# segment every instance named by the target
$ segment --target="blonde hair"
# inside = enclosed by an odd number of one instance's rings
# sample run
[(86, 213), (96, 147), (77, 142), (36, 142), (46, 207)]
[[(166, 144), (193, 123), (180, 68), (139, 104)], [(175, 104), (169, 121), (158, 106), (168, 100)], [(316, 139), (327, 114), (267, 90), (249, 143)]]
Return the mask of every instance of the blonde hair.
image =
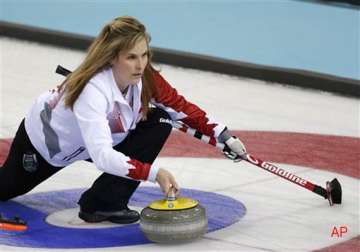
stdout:
[[(117, 57), (120, 52), (130, 50), (139, 41), (145, 38), (149, 45), (150, 40), (150, 36), (146, 31), (145, 26), (133, 17), (123, 16), (115, 19), (104, 27), (100, 33), (95, 39), (89, 48), (86, 56), (84, 60), (77, 69), (70, 74), (64, 82), (65, 86), (65, 106), (73, 109), (74, 104), (89, 80), (97, 73), (110, 66), (110, 62)], [(149, 110), (149, 101), (156, 91), (156, 87), (154, 82), (153, 75), (154, 69), (151, 65), (151, 56), (150, 48), (148, 48), (148, 63), (145, 69), (143, 79), (143, 85), (141, 97), (143, 115), (145, 118)]]

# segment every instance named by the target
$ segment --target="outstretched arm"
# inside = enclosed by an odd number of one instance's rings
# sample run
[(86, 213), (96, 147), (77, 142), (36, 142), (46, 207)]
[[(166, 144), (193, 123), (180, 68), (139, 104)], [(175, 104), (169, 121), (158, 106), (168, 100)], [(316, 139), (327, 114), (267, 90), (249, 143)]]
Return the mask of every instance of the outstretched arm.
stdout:
[(197, 130), (203, 134), (212, 137), (219, 137), (220, 133), (225, 129), (225, 125), (215, 121), (203, 110), (196, 105), (186, 100), (182, 95), (178, 94), (177, 90), (170, 85), (160, 74), (159, 72), (154, 71), (154, 79), (157, 86), (158, 91), (156, 96), (152, 99), (152, 103), (157, 106), (167, 111), (173, 120), (180, 120), (189, 126)]

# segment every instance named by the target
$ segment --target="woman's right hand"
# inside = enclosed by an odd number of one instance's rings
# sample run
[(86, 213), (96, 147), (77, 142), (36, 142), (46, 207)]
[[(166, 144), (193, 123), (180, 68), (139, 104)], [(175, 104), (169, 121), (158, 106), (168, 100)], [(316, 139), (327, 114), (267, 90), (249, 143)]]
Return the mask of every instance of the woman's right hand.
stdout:
[(158, 171), (156, 178), (156, 180), (158, 183), (165, 196), (166, 198), (171, 190), (174, 190), (175, 194), (175, 196), (178, 196), (179, 192), (179, 187), (173, 175), (168, 171), (166, 169), (160, 168)]

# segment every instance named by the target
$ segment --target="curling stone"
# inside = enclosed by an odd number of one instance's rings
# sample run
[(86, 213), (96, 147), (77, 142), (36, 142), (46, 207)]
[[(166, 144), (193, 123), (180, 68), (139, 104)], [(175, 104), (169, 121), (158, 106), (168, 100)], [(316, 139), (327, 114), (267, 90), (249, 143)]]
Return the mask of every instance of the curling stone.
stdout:
[(207, 232), (208, 223), (205, 208), (200, 205), (198, 201), (190, 198), (180, 197), (176, 198), (174, 192), (171, 192), (167, 198), (168, 199), (158, 200), (153, 202), (141, 211), (140, 218), (140, 229), (149, 240), (158, 243), (177, 243), (190, 241), (200, 237)]

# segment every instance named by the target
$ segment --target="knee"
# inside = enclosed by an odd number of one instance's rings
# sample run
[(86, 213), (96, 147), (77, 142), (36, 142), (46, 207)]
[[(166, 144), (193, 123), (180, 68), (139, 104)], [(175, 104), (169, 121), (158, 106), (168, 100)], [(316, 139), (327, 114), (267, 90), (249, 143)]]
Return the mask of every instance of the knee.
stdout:
[(170, 117), (168, 118), (165, 117), (161, 117), (159, 120), (159, 129), (164, 135), (169, 136), (172, 130), (172, 125), (170, 119), (171, 121)]
[(153, 112), (154, 114), (153, 113), (154, 118), (160, 127), (162, 132), (165, 134), (169, 135), (172, 129), (171, 118), (169, 114), (164, 110), (159, 108), (155, 108)]
[(5, 191), (6, 192), (0, 192), (0, 202), (4, 202), (9, 200), (13, 198), (14, 198), (14, 197)]
[(18, 190), (11, 190), (13, 191), (9, 192), (0, 193), (0, 202), (4, 202), (19, 196), (26, 194), (29, 190), (24, 191)]
[(151, 112), (156, 119), (161, 120), (159, 119), (171, 120), (171, 118), (169, 114), (164, 110), (160, 108), (153, 108)]
[(14, 198), (21, 195), (27, 193), (14, 185), (12, 185), (9, 183), (1, 183), (0, 181), (0, 202), (4, 202)]
[[(11, 189), (12, 188), (8, 188), (8, 183), (4, 180), (2, 176), (1, 176), (0, 177), (0, 202), (3, 202), (8, 200), (12, 198), (9, 193)], [(0, 169), (4, 169), (5, 168), (0, 168)], [(1, 174), (0, 172), (0, 176)]]

